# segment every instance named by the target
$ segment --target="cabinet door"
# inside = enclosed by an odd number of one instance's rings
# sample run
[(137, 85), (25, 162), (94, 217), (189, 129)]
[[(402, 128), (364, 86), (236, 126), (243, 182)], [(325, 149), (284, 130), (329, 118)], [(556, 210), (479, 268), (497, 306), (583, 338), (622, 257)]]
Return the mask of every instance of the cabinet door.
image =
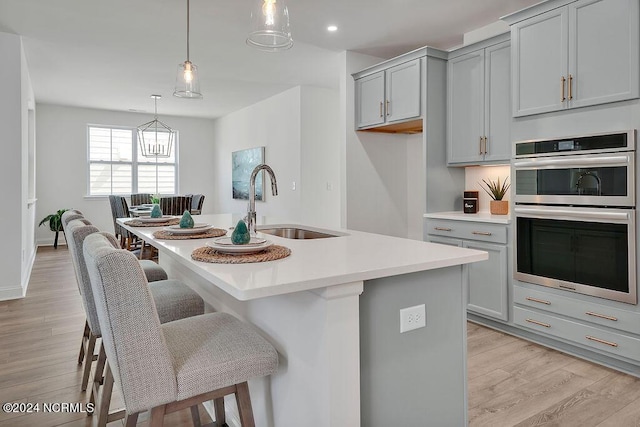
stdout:
[(489, 260), (468, 264), (465, 269), (465, 281), (468, 285), (468, 310), (480, 314), (504, 321), (508, 320), (508, 282), (507, 259), (507, 246), (478, 242), (464, 241), (463, 247), (485, 251), (489, 253)]
[(417, 117), (421, 115), (420, 106), (421, 91), (420, 88), (420, 59), (416, 59), (409, 62), (392, 67), (386, 70), (386, 122), (395, 122)]
[(567, 52), (568, 48), (567, 36), (568, 32), (568, 14), (566, 6), (558, 9), (552, 10), (513, 25), (511, 29), (512, 63), (512, 105), (514, 117), (530, 115), (563, 109), (566, 105), (566, 81), (563, 85), (561, 78), (568, 78), (567, 70), (568, 66)]
[(450, 60), (448, 64), (448, 131), (447, 135), (448, 149), (448, 163), (477, 163), (483, 159), (481, 138), (484, 134), (484, 50), (480, 50)]
[(510, 134), (511, 112), (511, 104), (510, 89), (511, 85), (510, 72), (510, 42), (504, 42), (485, 49), (485, 95), (484, 134), (486, 138), (486, 143), (484, 161), (508, 161), (511, 156), (511, 141)]
[(639, 43), (638, 27), (639, 13), (637, 0), (582, 0), (568, 5), (569, 15), (569, 72), (572, 84), (570, 107), (579, 107), (635, 98), (639, 96)]
[(385, 80), (383, 71), (359, 79), (355, 81), (356, 99), (356, 103), (355, 107), (356, 115), (355, 119), (357, 128), (361, 128), (384, 123), (384, 97), (385, 93), (384, 88)]

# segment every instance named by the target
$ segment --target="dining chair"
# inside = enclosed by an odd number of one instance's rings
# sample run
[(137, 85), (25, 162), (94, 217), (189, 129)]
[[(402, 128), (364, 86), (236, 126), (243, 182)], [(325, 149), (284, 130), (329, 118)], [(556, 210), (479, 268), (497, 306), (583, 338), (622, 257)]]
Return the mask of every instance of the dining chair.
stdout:
[(160, 197), (160, 209), (164, 215), (182, 215), (185, 210), (191, 212), (192, 200), (192, 196), (172, 196), (168, 197)]
[[(94, 361), (96, 361), (89, 402), (95, 405), (99, 394), (99, 390), (104, 380), (103, 375), (106, 358), (104, 350), (104, 341), (101, 343), (97, 357), (94, 354), (97, 339), (102, 337), (101, 326), (96, 313), (94, 294), (90, 284), (87, 269), (82, 250), (86, 237), (93, 234), (100, 234), (115, 249), (120, 249), (116, 238), (109, 233), (101, 233), (97, 228), (78, 219), (70, 221), (67, 225), (70, 243), (69, 248), (76, 273), (76, 278), (82, 290), (81, 294), (87, 318), (86, 327), (89, 337), (87, 346), (82, 381), (82, 391), (86, 390)], [(151, 282), (147, 279), (142, 263), (138, 262), (138, 268), (144, 276), (154, 300), (154, 306), (161, 322), (167, 322), (204, 313), (204, 303), (201, 297), (187, 286), (176, 280), (162, 280)], [(104, 425), (108, 422), (121, 418), (125, 414), (121, 412), (109, 413), (109, 406), (111, 398), (112, 388), (105, 388), (102, 392), (97, 410), (100, 425)]]
[(194, 194), (192, 197), (191, 214), (194, 215), (198, 215), (202, 213), (202, 208), (205, 197), (203, 194)]
[(125, 196), (109, 195), (109, 200), (111, 208), (114, 227), (114, 234), (120, 241), (120, 246), (128, 250), (133, 251), (139, 250), (143, 243), (133, 234), (117, 223), (116, 219), (129, 217), (130, 215), (128, 205)]
[(152, 195), (149, 193), (139, 193), (135, 194), (131, 194), (130, 199), (131, 206), (138, 206), (144, 204), (151, 204), (152, 202)]
[(197, 404), (213, 399), (217, 426), (224, 425), (224, 395), (235, 394), (242, 427), (255, 426), (247, 381), (253, 378), (262, 377), (275, 373), (278, 365), (277, 351), (249, 325), (226, 313), (209, 313), (162, 324), (154, 307), (155, 301), (134, 255), (126, 251), (115, 249), (102, 234), (91, 234), (85, 240), (83, 250), (95, 299), (98, 318), (102, 328), (103, 344), (107, 357), (104, 380), (106, 386), (115, 382), (121, 391), (125, 405), (127, 426), (135, 426), (139, 412), (150, 411), (150, 426), (161, 426), (165, 414), (190, 407), (194, 424), (199, 425)]

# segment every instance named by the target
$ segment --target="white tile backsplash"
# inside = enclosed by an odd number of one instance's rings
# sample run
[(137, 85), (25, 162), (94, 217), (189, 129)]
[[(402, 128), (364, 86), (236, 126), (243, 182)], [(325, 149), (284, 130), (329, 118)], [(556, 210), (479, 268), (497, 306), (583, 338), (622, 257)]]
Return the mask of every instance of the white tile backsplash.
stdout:
[[(497, 166), (487, 166), (469, 167), (465, 168), (465, 191), (475, 190), (479, 191), (479, 212), (488, 212), (491, 198), (483, 189), (484, 185), (482, 179), (496, 181), (499, 177), (501, 184), (507, 176), (509, 179), (509, 183), (511, 183), (510, 170), (510, 165), (501, 165)], [(504, 199), (505, 200), (510, 200), (511, 187)]]

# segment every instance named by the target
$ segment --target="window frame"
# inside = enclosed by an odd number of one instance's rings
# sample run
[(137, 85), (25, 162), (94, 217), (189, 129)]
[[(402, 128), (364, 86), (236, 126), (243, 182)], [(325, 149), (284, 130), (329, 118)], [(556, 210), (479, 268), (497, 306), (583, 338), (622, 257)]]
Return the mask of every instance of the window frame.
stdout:
[[(131, 165), (131, 194), (138, 193), (138, 166), (141, 164), (155, 164), (155, 161), (147, 162), (138, 162), (138, 146), (139, 144), (137, 131), (137, 127), (117, 125), (108, 125), (89, 123), (86, 127), (86, 198), (105, 198), (111, 195), (130, 196), (130, 194), (115, 194), (111, 191), (109, 195), (101, 194), (91, 194), (91, 164), (124, 164)], [(113, 130), (127, 130), (132, 132), (132, 154), (131, 161), (91, 161), (91, 143), (90, 136), (91, 128), (101, 128)], [(169, 196), (179, 194), (179, 132), (174, 129), (175, 133), (175, 137), (173, 142), (175, 163), (160, 163), (163, 165), (174, 165), (174, 193), (170, 194), (160, 193), (160, 195)], [(113, 184), (111, 184), (111, 190), (113, 190)]]

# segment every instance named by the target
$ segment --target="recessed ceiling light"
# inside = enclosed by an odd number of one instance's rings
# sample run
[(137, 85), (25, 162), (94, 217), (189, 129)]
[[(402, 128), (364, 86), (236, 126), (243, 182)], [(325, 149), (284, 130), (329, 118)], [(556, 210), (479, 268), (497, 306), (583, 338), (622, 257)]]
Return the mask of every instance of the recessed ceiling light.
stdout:
[(335, 25), (331, 25), (327, 27), (327, 29), (329, 32), (333, 32), (337, 31), (338, 27)]

